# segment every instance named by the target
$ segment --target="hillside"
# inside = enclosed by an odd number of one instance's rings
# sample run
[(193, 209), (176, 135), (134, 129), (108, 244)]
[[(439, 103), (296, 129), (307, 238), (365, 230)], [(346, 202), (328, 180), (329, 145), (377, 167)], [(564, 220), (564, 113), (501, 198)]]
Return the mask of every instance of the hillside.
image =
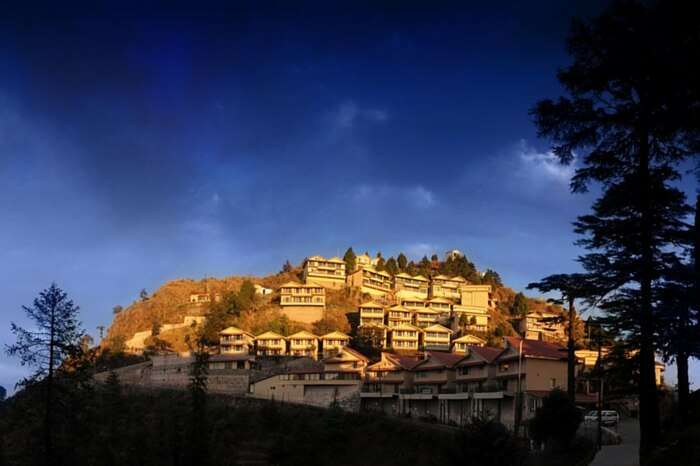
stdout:
[[(263, 277), (247, 276), (232, 276), (221, 278), (208, 278), (200, 280), (180, 279), (167, 282), (145, 299), (137, 300), (115, 315), (101, 346), (108, 346), (119, 340), (125, 342), (141, 332), (146, 346), (154, 341), (148, 334), (156, 321), (161, 326), (160, 339), (166, 341), (176, 351), (187, 350), (186, 339), (194, 330), (184, 320), (207, 315), (211, 304), (192, 304), (188, 301), (192, 293), (220, 294), (223, 298), (232, 293), (237, 293), (245, 280), (276, 290), (282, 284), (291, 280), (300, 280), (301, 271), (299, 267), (290, 267), (288, 271)], [(282, 316), (280, 306), (275, 302), (276, 292), (270, 297), (256, 297), (251, 308), (242, 312), (235, 320), (235, 325), (255, 334), (270, 330), (288, 334), (302, 329), (322, 333), (333, 330), (349, 332), (359, 304), (371, 298), (362, 296), (357, 290), (347, 288), (342, 290), (327, 290), (326, 311), (323, 321), (311, 326), (288, 321)], [(516, 298), (516, 291), (500, 284), (500, 277), (497, 283), (492, 283), (497, 307), (491, 311), (491, 322), (489, 334), (510, 335), (515, 333), (511, 323), (511, 309)], [(561, 312), (561, 308), (538, 299), (526, 298), (528, 310)], [(436, 273), (444, 263), (438, 263), (434, 266)], [(475, 276), (472, 270), (467, 271), (473, 281)]]

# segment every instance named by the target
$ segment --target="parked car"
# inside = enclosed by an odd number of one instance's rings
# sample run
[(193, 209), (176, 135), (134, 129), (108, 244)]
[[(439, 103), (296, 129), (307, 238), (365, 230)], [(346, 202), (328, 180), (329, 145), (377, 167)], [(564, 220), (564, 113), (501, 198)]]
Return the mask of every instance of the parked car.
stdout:
[[(603, 425), (608, 426), (614, 426), (618, 424), (620, 419), (618, 412), (613, 410), (603, 410), (601, 414), (601, 421)], [(585, 415), (584, 420), (587, 423), (597, 423), (598, 419), (598, 411), (594, 410), (590, 411)]]

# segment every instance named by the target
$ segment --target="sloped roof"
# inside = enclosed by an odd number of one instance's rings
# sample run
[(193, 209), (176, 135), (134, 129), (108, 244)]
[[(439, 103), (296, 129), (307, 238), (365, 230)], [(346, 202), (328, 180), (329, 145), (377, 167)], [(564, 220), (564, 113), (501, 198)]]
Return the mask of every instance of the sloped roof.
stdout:
[(395, 305), (391, 307), (390, 306), (389, 311), (396, 311), (411, 312), (410, 310), (400, 305)]
[(349, 340), (350, 338), (347, 334), (337, 331), (333, 331), (322, 336), (321, 338), (324, 339), (345, 339)]
[(508, 347), (514, 349), (517, 354), (521, 340), (523, 341), (522, 350), (523, 356), (530, 357), (552, 359), (567, 359), (566, 350), (563, 346), (556, 344), (537, 340), (521, 339), (520, 337), (506, 336), (505, 339)]
[(329, 258), (328, 260), (327, 258), (327, 262), (344, 263), (346, 262), (342, 259), (336, 256)]
[(440, 275), (435, 276), (434, 275), (433, 280), (448, 280), (451, 278), (445, 275), (440, 274)]
[(448, 299), (444, 298), (436, 297), (438, 298), (433, 298), (427, 301), (429, 303), (437, 303), (452, 304), (452, 301)]
[(323, 257), (318, 255), (314, 255), (307, 258), (306, 260), (311, 260), (324, 261), (327, 260)]
[(425, 331), (430, 331), (447, 333), (452, 334), (453, 332), (452, 330), (439, 324), (435, 324), (422, 329)]
[(469, 346), (469, 350), (477, 354), (490, 363), (498, 357), (504, 350), (500, 348), (489, 347), (485, 346), (474, 346)]
[(422, 275), (416, 275), (412, 277), (412, 278), (416, 280), (425, 281), (426, 281), (427, 283), (428, 279)]
[(395, 277), (408, 278), (413, 278), (412, 276), (404, 272), (399, 272), (401, 273), (395, 274)]
[(236, 335), (246, 333), (248, 333), (234, 326), (231, 326), (219, 332), (219, 334), (226, 335)]
[(430, 314), (434, 315), (439, 314), (439, 312), (429, 308), (424, 308), (422, 309), (416, 309), (415, 312), (417, 314)]
[(343, 355), (348, 355), (352, 358), (358, 359), (366, 362), (370, 360), (365, 356), (357, 351), (353, 349), (348, 346), (346, 346), (341, 349), (335, 354), (330, 357), (323, 360), (325, 362), (340, 362), (346, 360)]
[(255, 337), (257, 339), (286, 339), (285, 337), (276, 333), (271, 331), (268, 331)]
[(299, 339), (303, 339), (301, 338), (307, 339), (311, 338), (318, 339), (319, 337), (312, 333), (304, 330), (303, 330), (288, 336), (287, 338), (290, 339), (294, 338)]
[(392, 330), (411, 330), (420, 332), (422, 329), (413, 325), (407, 323), (401, 322), (400, 324), (394, 327), (392, 327)]
[(419, 371), (424, 370), (431, 370), (441, 368), (447, 368), (452, 367), (461, 360), (463, 359), (463, 356), (449, 352), (427, 351), (426, 354), (427, 357), (414, 366), (413, 370)]
[(453, 344), (454, 342), (465, 343), (469, 343), (476, 342), (480, 344), (484, 344), (485, 342), (486, 341), (474, 335), (468, 334), (466, 334), (452, 340)]

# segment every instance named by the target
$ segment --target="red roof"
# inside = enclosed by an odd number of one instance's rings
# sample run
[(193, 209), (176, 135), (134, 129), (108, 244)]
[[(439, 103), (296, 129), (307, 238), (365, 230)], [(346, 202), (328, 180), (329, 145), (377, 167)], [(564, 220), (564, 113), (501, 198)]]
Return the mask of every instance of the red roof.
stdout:
[(482, 346), (470, 345), (469, 350), (477, 354), (484, 359), (489, 363), (496, 359), (496, 357), (502, 353), (504, 349), (491, 347)]
[(518, 337), (505, 337), (508, 345), (518, 351), (521, 340), (523, 341), (522, 350), (523, 357), (536, 357), (552, 359), (567, 359), (566, 350), (563, 346), (543, 341), (536, 340), (522, 339)]
[[(429, 351), (426, 352), (427, 358), (420, 361), (414, 366), (414, 370), (429, 370), (439, 368), (447, 368), (452, 367), (459, 361), (463, 359), (463, 355), (447, 352)], [(417, 367), (425, 362), (427, 362), (426, 367)]]

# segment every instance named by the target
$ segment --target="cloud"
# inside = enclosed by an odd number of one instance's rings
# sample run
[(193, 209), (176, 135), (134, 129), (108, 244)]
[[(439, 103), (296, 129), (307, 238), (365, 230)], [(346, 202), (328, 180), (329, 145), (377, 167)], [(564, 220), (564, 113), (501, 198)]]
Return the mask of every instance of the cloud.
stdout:
[(342, 103), (332, 113), (332, 120), (334, 128), (340, 130), (353, 128), (357, 122), (362, 121), (377, 123), (388, 121), (389, 116), (386, 110), (377, 108), (365, 108), (358, 106), (354, 101), (350, 100)]
[(434, 206), (437, 202), (436, 197), (432, 191), (421, 185), (407, 187), (385, 186), (387, 185), (375, 186), (365, 184), (356, 187), (351, 190), (351, 198), (356, 202), (370, 202), (375, 205), (387, 203), (394, 204), (406, 204), (418, 209), (427, 209)]
[(526, 141), (521, 139), (517, 145), (515, 151), (521, 166), (521, 174), (529, 178), (553, 180), (568, 185), (576, 169), (576, 159), (569, 165), (562, 165), (557, 157), (552, 151), (540, 152), (528, 145)]

